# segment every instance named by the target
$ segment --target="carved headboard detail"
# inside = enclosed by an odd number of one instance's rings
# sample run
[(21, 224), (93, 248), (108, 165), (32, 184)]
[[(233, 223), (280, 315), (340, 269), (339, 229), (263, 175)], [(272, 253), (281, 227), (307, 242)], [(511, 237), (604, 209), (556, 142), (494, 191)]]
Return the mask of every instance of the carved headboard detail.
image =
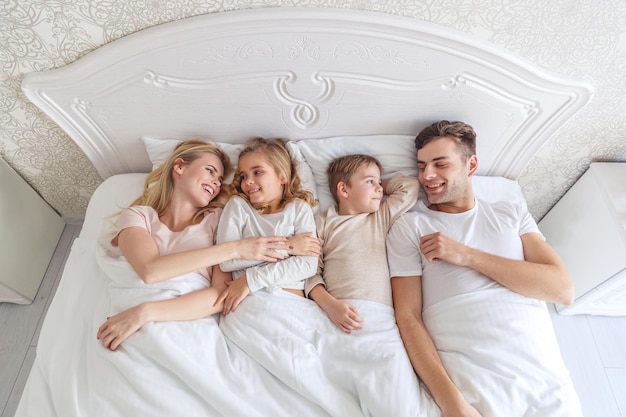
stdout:
[(149, 171), (150, 162), (139, 138), (144, 135), (175, 138), (208, 137), (221, 141), (242, 142), (253, 136), (282, 137), (289, 139), (368, 134), (415, 134), (424, 126), (439, 119), (464, 120), (475, 127), (479, 136), (480, 175), (500, 175), (515, 179), (545, 140), (590, 99), (591, 89), (586, 83), (553, 74), (489, 43), (460, 32), (405, 17), (343, 9), (297, 8), (265, 8), (210, 14), (164, 24), (128, 36), (101, 47), (66, 67), (25, 76), (22, 90), (73, 138), (104, 178), (117, 173)]

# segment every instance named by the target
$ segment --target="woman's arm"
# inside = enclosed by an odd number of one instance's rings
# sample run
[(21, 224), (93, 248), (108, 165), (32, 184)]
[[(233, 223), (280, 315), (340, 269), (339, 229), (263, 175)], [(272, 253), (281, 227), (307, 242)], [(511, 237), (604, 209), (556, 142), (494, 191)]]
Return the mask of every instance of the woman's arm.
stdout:
[(148, 322), (193, 320), (220, 312), (222, 308), (221, 304), (214, 305), (220, 292), (217, 288), (209, 287), (174, 298), (166, 300), (144, 303), (128, 309), (107, 319), (105, 323), (100, 326), (97, 335), (103, 346), (115, 351), (119, 345)]
[(222, 272), (218, 266), (213, 266), (212, 271), (211, 287), (185, 294), (171, 299), (144, 303), (126, 310), (109, 318), (99, 329), (97, 337), (105, 347), (114, 350), (124, 341), (148, 322), (175, 321), (193, 320), (208, 316), (222, 311), (223, 303), (216, 303), (219, 294), (227, 288), (227, 282), (231, 280), (231, 274)]
[(163, 281), (183, 274), (212, 266), (233, 258), (255, 259), (264, 262), (275, 262), (285, 257), (275, 251), (284, 247), (288, 241), (285, 237), (276, 236), (266, 237), (252, 237), (240, 240), (228, 242), (200, 249), (163, 255), (161, 255), (153, 238), (146, 229), (139, 227), (129, 227), (122, 230), (118, 236), (120, 250), (135, 271), (145, 283), (153, 283)]

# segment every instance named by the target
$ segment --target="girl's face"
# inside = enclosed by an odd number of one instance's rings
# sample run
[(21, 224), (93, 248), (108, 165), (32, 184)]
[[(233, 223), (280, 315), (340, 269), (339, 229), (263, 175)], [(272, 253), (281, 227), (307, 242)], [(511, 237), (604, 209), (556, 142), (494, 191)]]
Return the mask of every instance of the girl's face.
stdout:
[(283, 197), (283, 192), (286, 179), (280, 174), (269, 164), (265, 155), (259, 152), (254, 152), (245, 155), (239, 159), (238, 165), (239, 174), (241, 179), (241, 190), (248, 198), (251, 203), (255, 205), (260, 204), (265, 205), (269, 205), (271, 213), (278, 211), (279, 205)]
[(181, 163), (174, 166), (174, 169), (179, 175), (176, 187), (179, 188), (189, 196), (196, 208), (205, 207), (219, 194), (223, 177), (224, 167), (219, 157), (211, 153), (207, 152), (187, 165)]

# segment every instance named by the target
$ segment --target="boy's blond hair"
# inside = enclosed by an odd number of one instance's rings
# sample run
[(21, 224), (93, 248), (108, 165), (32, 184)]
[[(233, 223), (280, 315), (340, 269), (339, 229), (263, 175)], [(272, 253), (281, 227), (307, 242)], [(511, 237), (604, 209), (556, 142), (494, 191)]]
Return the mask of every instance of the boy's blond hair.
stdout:
[(331, 161), (327, 169), (328, 183), (331, 194), (336, 203), (339, 204), (339, 200), (337, 192), (337, 185), (342, 182), (349, 186), (352, 176), (364, 165), (376, 165), (379, 169), (382, 176), (383, 168), (381, 163), (376, 158), (369, 155), (361, 154), (353, 154), (336, 158)]

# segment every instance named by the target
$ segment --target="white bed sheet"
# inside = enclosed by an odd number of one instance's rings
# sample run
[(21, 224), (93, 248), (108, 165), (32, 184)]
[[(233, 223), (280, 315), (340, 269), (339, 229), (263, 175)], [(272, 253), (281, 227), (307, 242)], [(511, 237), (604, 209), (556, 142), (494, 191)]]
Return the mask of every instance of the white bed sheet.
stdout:
[[(154, 415), (208, 416), (271, 415), (337, 416), (384, 415), (387, 410), (376, 410), (377, 394), (388, 401), (390, 395), (406, 396), (415, 391), (394, 414), (439, 416), (439, 412), (422, 386), (417, 383), (401, 349), (401, 342), (390, 311), (381, 311), (379, 305), (359, 305), (361, 312), (375, 318), (381, 349), (376, 344), (377, 332), (350, 339), (333, 331), (332, 324), (310, 300), (285, 298), (279, 302), (258, 296), (245, 301), (239, 310), (258, 320), (225, 320), (219, 328), (215, 316), (191, 322), (150, 324), (133, 336), (116, 353), (104, 349), (96, 338), (97, 329), (111, 311), (109, 281), (115, 281), (123, 287), (129, 268), (112, 260), (108, 268), (103, 262), (102, 251), (98, 252), (99, 239), (106, 233), (113, 215), (139, 194), (146, 174), (124, 174), (108, 178), (92, 197), (81, 233), (74, 243), (61, 281), (42, 328), (35, 362), (15, 417), (56, 417)], [(452, 300), (441, 312), (427, 311), (425, 317), (453, 378), (473, 402), (484, 411), (484, 417), (497, 416), (500, 410), (525, 410), (522, 415), (529, 417), (579, 416), (579, 402), (561, 358), (547, 312), (515, 321), (526, 310), (506, 301), (506, 309), (494, 309), (496, 325), (481, 325), (485, 316), (474, 318), (459, 317), (453, 304), (466, 301)], [(503, 197), (499, 187), (507, 188), (509, 200), (521, 196), (517, 183), (502, 179), (475, 177), (476, 193), (488, 199)], [(345, 363), (329, 352), (344, 349), (351, 342), (361, 355), (352, 357), (343, 377), (337, 377)], [(534, 348), (539, 355), (526, 354), (518, 335), (541, 329)], [(135, 299), (116, 298), (115, 310), (153, 296), (139, 294)], [(263, 315), (270, 305), (289, 312), (284, 315)], [(483, 347), (472, 350), (473, 357), (464, 353), (468, 343)], [(394, 353), (384, 357), (375, 354), (385, 351)], [(521, 334), (514, 329), (520, 325), (526, 329)], [(511, 375), (508, 385), (501, 375)], [(263, 327), (253, 327), (267, 319)], [(404, 389), (389, 390), (390, 385)], [(360, 359), (364, 366), (354, 365)], [(400, 381), (390, 382), (395, 375)]]

